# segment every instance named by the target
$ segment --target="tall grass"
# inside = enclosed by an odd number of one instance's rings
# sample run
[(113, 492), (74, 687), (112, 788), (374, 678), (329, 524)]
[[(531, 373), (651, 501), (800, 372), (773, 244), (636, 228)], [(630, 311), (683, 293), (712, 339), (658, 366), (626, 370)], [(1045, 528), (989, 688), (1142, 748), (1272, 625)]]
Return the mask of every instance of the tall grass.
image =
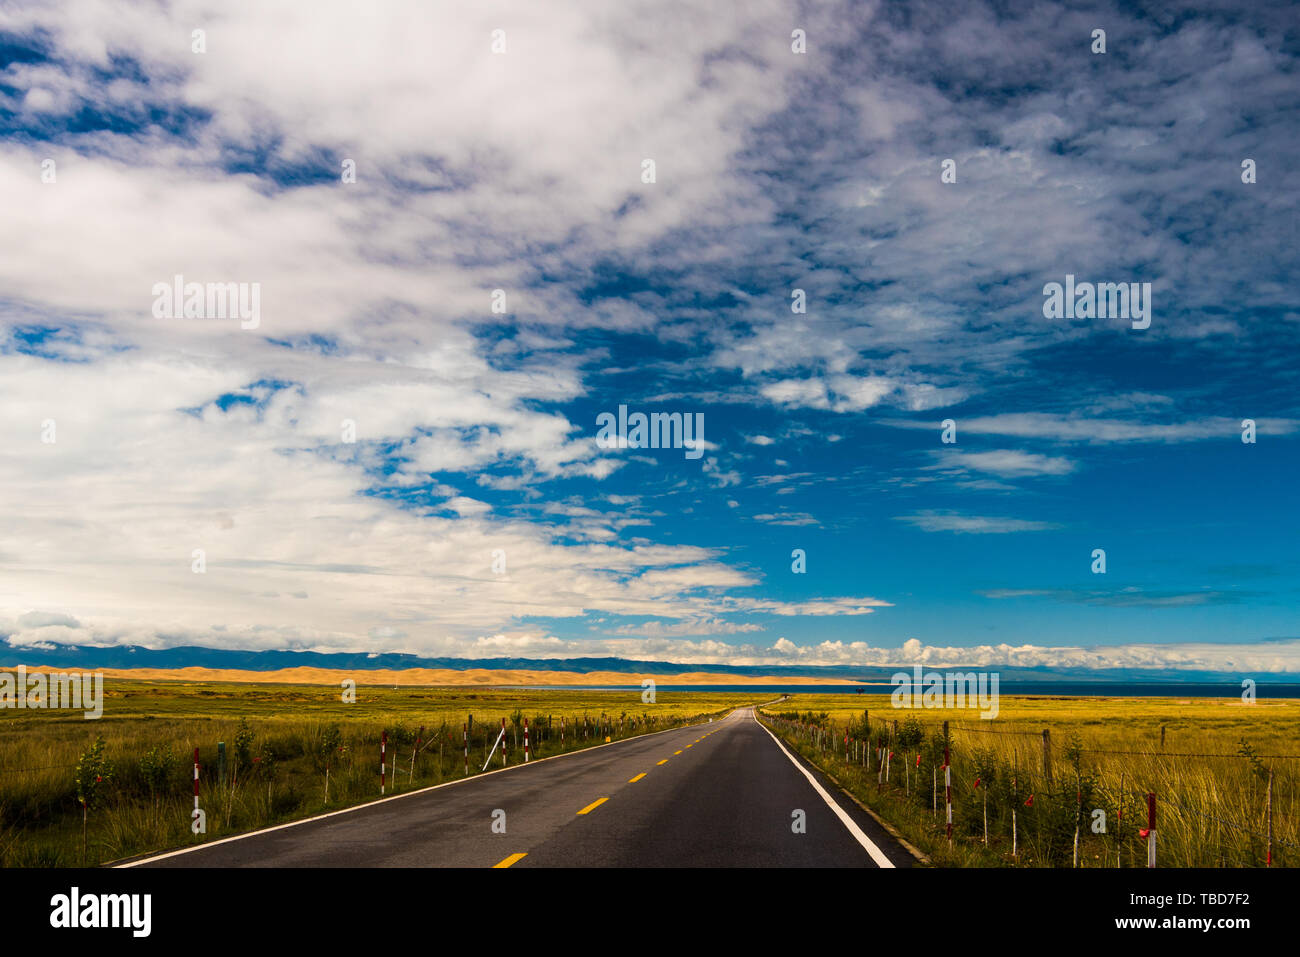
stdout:
[[(765, 719), (782, 736), (900, 830), (937, 863), (960, 866), (1146, 866), (1147, 793), (1156, 794), (1158, 865), (1186, 867), (1248, 867), (1265, 865), (1268, 851), (1267, 790), (1272, 772), (1273, 866), (1300, 866), (1300, 744), (1294, 707), (1226, 712), (1203, 703), (1180, 705), (1176, 730), (1161, 743), (1160, 729), (1175, 723), (1167, 702), (1084, 699), (1053, 703), (1051, 725), (1027, 720), (983, 721), (949, 717), (949, 745), (954, 813), (954, 842), (948, 845), (945, 819), (943, 714), (923, 720), (917, 712), (891, 710), (887, 698), (876, 699), (878, 719), (835, 703), (839, 711), (766, 710)], [(886, 784), (877, 751), (881, 746), (890, 754)], [(1050, 730), (1049, 761), (1044, 763), (1043, 728)], [(843, 742), (850, 737), (848, 761)]]
[[(341, 705), (331, 689), (302, 687), (260, 688), (245, 697), (239, 687), (114, 682), (104, 719), (86, 722), (80, 715), (56, 712), (8, 712), (0, 721), (0, 866), (80, 866), (82, 810), (74, 781), (76, 764), (97, 737), (104, 737), (110, 770), (103, 785), (104, 806), (89, 808), (86, 863), (91, 866), (146, 852), (184, 846), (379, 798), (380, 738), (387, 734), (386, 794), (465, 778), (464, 725), (474, 716), (469, 752), (470, 775), (479, 773), (505, 718), (505, 760), (510, 766), (523, 761), (522, 723), (527, 719), (533, 759), (705, 720), (754, 699), (744, 695), (659, 695), (659, 704), (643, 705), (638, 693), (560, 692), (406, 689), (366, 689), (360, 705)], [(206, 814), (206, 834), (192, 834), (194, 748), (200, 760), (199, 804)], [(219, 774), (217, 742), (226, 742), (226, 774)], [(498, 747), (489, 770), (503, 766), (502, 748)]]

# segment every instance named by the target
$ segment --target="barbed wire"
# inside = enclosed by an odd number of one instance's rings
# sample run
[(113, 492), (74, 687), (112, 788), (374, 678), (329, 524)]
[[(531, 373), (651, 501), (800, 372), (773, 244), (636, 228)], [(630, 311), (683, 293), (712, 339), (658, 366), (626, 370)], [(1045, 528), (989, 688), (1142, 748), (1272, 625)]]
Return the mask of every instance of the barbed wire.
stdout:
[[(1266, 832), (1257, 831), (1242, 825), (1232, 822), (1200, 809), (1187, 808), (1171, 798), (1161, 796), (1160, 800), (1162, 804), (1171, 805), (1189, 814), (1212, 819), (1223, 825), (1251, 834), (1267, 841), (1268, 837)], [(1300, 847), (1300, 844), (1289, 842), (1273, 836), (1272, 843), (1288, 847)]]
[[(1159, 800), (1162, 805), (1170, 806), (1195, 817), (1212, 820), (1222, 825), (1256, 837), (1264, 841), (1270, 840), (1267, 833), (1226, 819), (1202, 809), (1190, 808), (1162, 793)], [(1238, 754), (1201, 754), (1158, 752), (1111, 751), (1087, 749), (1079, 749), (1088, 753), (1137, 755), (1141, 756), (1233, 758), (1245, 758), (1251, 756)], [(1271, 840), (1274, 845), (1290, 848), (1300, 848), (1300, 843), (1284, 840), (1275, 836)], [(1300, 755), (1254, 755), (1262, 759), (1300, 759)], [(807, 726), (781, 718), (783, 723), (805, 730), (827, 730), (812, 726)], [(1118, 804), (1126, 804), (1124, 792), (1116, 790), (1111, 792)], [(977, 729), (982, 733), (1027, 734), (1023, 732), (1000, 731), (993, 729)], [(839, 753), (834, 747), (829, 749), (832, 756)], [(1139, 796), (1146, 792), (1134, 791)], [(1103, 792), (1112, 790), (1103, 786)]]
[[(1113, 749), (1079, 748), (1080, 753), (1112, 755), (1183, 758), (1210, 758), (1247, 759), (1254, 758), (1262, 760), (1300, 760), (1300, 754), (1258, 754), (1254, 755), (1225, 753), (1204, 753), (1120, 750)], [(950, 730), (966, 733), (997, 734), (1028, 737), (1036, 739), (1041, 738), (1042, 731), (1022, 731), (986, 728), (974, 728), (957, 725)], [(933, 727), (937, 727), (938, 722), (922, 722)], [(1054, 750), (1061, 745), (1050, 745)], [(819, 728), (815, 725), (811, 725), (815, 729)]]
[(72, 764), (65, 765), (57, 765), (32, 768), (0, 768), (0, 774), (13, 773), (23, 773), (47, 770), (56, 769), (61, 769), (74, 768), (78, 765)]

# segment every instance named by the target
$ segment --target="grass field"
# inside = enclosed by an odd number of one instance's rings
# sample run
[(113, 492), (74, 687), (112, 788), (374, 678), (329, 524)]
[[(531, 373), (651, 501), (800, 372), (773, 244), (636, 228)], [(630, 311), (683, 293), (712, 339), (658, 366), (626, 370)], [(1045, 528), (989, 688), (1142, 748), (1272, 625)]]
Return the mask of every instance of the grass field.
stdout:
[[(542, 757), (721, 715), (735, 706), (760, 702), (771, 696), (755, 693), (659, 692), (653, 704), (642, 704), (640, 691), (553, 691), (361, 686), (355, 703), (343, 704), (338, 687), (106, 680), (104, 717), (92, 721), (72, 711), (0, 711), (0, 866), (77, 866), (83, 859), (83, 811), (76, 779), (85, 778), (85, 863), (93, 865), (149, 851), (190, 844), (379, 798), (380, 738), (387, 733), (387, 794), (465, 777), (464, 726), (474, 717), (469, 749), (470, 772), (477, 774), (506, 719), (506, 759), (511, 765), (523, 760), (523, 721), (528, 720), (532, 756)], [(200, 806), (207, 814), (205, 836), (191, 834), (194, 748), (200, 752)], [(77, 766), (102, 736), (104, 767)], [(218, 742), (225, 742), (226, 774), (219, 774)], [(503, 764), (499, 748), (491, 767)]]
[[(1270, 773), (1273, 866), (1300, 866), (1300, 700), (1260, 700), (1249, 706), (1236, 699), (1001, 697), (999, 717), (984, 722), (971, 710), (894, 709), (888, 695), (798, 695), (763, 710), (771, 726), (941, 866), (1146, 866), (1146, 794), (1156, 794), (1158, 866), (1264, 866), (1268, 855)], [(949, 721), (955, 841), (946, 838), (942, 722)], [(887, 782), (876, 751), (883, 741), (888, 758)]]

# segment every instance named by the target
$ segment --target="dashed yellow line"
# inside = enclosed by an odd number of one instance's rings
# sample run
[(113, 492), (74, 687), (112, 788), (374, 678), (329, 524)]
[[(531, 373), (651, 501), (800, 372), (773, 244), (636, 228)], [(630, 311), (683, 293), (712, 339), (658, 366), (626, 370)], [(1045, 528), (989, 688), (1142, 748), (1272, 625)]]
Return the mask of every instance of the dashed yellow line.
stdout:
[(578, 815), (584, 815), (589, 813), (599, 806), (607, 801), (609, 797), (602, 797), (584, 808), (577, 812)]
[(666, 759), (668, 758), (660, 760), (657, 764), (658, 765), (662, 765), (666, 763), (669, 759)]
[(510, 855), (500, 862), (494, 865), (493, 868), (509, 868), (527, 855), (527, 852), (521, 852)]
[(645, 772), (643, 772), (630, 779), (628, 783), (634, 783), (640, 780), (646, 776)]
[(693, 746), (693, 743), (691, 744), (686, 745), (686, 748), (689, 748)]
[(674, 755), (679, 755), (683, 753), (682, 750), (678, 750), (674, 752)]

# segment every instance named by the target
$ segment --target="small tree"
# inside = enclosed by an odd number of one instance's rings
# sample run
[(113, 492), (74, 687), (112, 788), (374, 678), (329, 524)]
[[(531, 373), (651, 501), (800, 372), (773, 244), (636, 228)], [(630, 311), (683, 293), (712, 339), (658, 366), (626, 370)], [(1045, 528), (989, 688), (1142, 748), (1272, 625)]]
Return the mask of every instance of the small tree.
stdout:
[(267, 784), (267, 810), (268, 816), (272, 811), (272, 786), (277, 772), (276, 757), (275, 753), (265, 741), (261, 744), (258, 754), (253, 760), (260, 774)]
[(153, 806), (157, 809), (160, 794), (164, 789), (176, 766), (177, 758), (170, 746), (165, 750), (159, 747), (150, 748), (141, 758), (139, 763), (141, 775), (149, 791)]
[(324, 800), (328, 805), (329, 793), (329, 782), (330, 770), (341, 747), (341, 730), (337, 724), (332, 724), (322, 730), (315, 750), (311, 757), (316, 770), (324, 773)]
[(905, 752), (912, 752), (921, 745), (925, 737), (924, 728), (920, 720), (913, 716), (908, 716), (900, 724), (896, 742), (899, 748)]
[(86, 864), (88, 809), (102, 805), (105, 795), (107, 782), (112, 778), (112, 765), (104, 756), (105, 742), (101, 734), (86, 752), (82, 752), (77, 765), (75, 775), (76, 794), (83, 808), (83, 826), (82, 865)]
[(240, 767), (251, 767), (252, 761), (251, 751), (254, 735), (246, 719), (241, 718), (238, 726), (234, 735), (234, 759), (233, 778), (237, 783)]

